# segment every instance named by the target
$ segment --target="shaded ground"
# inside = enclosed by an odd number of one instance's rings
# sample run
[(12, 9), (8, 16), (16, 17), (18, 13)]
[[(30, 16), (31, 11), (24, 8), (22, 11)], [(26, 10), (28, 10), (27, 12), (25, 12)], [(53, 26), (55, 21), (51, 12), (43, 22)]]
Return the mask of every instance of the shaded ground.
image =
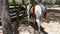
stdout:
[[(40, 30), (46, 34), (48, 33), (48, 34), (60, 34), (60, 12), (56, 10), (52, 10), (48, 12), (46, 17), (48, 18), (42, 20), (41, 26), (42, 26), (42, 29)], [(29, 23), (32, 24), (32, 25), (28, 25), (28, 26), (25, 23), (23, 27), (20, 27), (19, 31), (20, 31), (20, 34), (37, 34), (38, 32), (37, 32), (37, 29), (38, 27), (36, 26), (36, 24), (33, 25), (33, 22)], [(31, 19), (32, 20), (32, 19)], [(35, 25), (35, 26), (34, 26)]]
[(46, 20), (42, 22), (44, 23), (41, 23), (41, 24), (44, 29), (44, 31), (45, 31), (49, 34), (60, 34), (60, 11), (54, 10), (55, 11), (51, 10), (49, 13), (48, 12), (46, 17), (48, 18), (44, 19)]
[(0, 26), (0, 34), (3, 34), (2, 26)]
[[(42, 26), (41, 31), (43, 31), (46, 34), (48, 33), (48, 34), (60, 34), (60, 11), (57, 11), (57, 10), (52, 10), (47, 13), (47, 16), (46, 16), (47, 18), (42, 20), (41, 26)], [(24, 24), (21, 24), (20, 27), (18, 29), (19, 30), (19, 34), (37, 34), (38, 32), (37, 32), (37, 29), (38, 28), (36, 24), (33, 25), (32, 23), (34, 22), (29, 23), (32, 25), (28, 25), (24, 23)], [(2, 34), (2, 30), (0, 29), (0, 34)], [(33, 20), (31, 19), (31, 21)], [(46, 33), (46, 32), (48, 32)], [(34, 25), (35, 25), (35, 26)], [(44, 31), (45, 31), (45, 32)]]

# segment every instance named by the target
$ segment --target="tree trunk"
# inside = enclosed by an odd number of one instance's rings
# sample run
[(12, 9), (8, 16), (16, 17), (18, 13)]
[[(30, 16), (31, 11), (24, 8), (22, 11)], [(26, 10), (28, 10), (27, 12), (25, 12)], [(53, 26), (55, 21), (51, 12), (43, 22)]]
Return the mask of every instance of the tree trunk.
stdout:
[(0, 17), (1, 15), (1, 0), (0, 1)]
[(9, 13), (10, 15), (9, 11), (9, 7), (8, 3), (9, 5), (8, 0), (0, 0), (1, 4), (1, 11), (0, 9), (1, 13), (2, 21), (3, 30), (3, 34), (13, 34), (11, 27), (12, 29), (11, 25), (11, 21), (10, 17)]

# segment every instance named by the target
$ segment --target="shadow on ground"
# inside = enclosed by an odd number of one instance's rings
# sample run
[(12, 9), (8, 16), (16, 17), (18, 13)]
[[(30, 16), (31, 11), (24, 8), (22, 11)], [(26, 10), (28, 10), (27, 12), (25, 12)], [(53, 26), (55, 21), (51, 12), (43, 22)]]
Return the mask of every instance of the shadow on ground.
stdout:
[[(34, 22), (30, 22), (30, 24), (34, 29), (38, 31), (38, 27), (37, 23), (33, 24), (32, 23)], [(43, 34), (47, 34), (49, 33), (45, 32), (43, 27), (41, 26), (40, 25), (41, 29), (40, 27), (41, 32), (45, 33)]]

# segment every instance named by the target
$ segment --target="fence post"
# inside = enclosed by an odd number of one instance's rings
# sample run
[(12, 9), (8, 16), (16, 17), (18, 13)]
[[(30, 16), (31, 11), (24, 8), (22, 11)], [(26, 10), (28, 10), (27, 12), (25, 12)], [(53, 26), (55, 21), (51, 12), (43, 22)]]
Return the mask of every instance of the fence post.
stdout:
[(15, 0), (13, 0), (14, 7), (16, 14), (16, 22), (14, 26), (15, 26), (14, 29), (14, 34), (19, 34), (18, 28), (19, 26), (19, 12), (17, 11), (16, 4)]

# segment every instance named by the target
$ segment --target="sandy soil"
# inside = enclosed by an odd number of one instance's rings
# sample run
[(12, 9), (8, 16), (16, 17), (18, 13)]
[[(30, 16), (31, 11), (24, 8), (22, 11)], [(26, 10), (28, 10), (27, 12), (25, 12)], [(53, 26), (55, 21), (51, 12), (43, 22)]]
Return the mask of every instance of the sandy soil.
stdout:
[[(49, 34), (60, 34), (60, 13), (53, 12), (49, 12), (51, 13), (48, 13), (46, 17), (48, 17), (42, 21), (41, 26), (45, 29), (43, 30)], [(23, 24), (25, 25), (21, 24), (22, 25), (18, 28), (19, 34), (35, 34), (39, 33), (35, 30), (34, 29), (31, 25), (27, 25)], [(3, 34), (2, 30), (0, 28), (0, 34)]]
[(2, 26), (0, 26), (0, 34), (3, 34)]

